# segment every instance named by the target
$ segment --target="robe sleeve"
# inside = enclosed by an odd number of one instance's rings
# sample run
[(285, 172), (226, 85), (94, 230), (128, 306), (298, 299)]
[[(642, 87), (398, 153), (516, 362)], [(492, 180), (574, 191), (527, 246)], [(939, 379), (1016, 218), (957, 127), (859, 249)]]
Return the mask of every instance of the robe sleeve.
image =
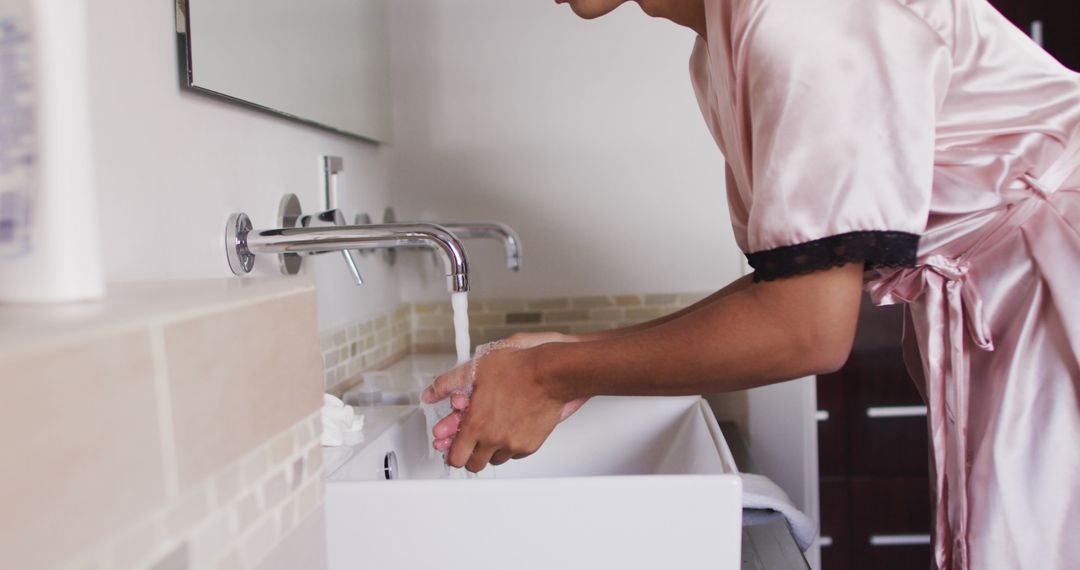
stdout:
[(746, 27), (737, 39), (742, 51), (737, 72), (743, 81), (739, 94), (751, 154), (752, 196), (747, 226), (747, 257), (758, 281), (787, 277), (856, 262), (872, 268), (913, 266), (929, 212), (935, 149), (935, 120), (950, 73), (951, 57), (943, 39), (898, 0), (764, 0), (751, 4)]

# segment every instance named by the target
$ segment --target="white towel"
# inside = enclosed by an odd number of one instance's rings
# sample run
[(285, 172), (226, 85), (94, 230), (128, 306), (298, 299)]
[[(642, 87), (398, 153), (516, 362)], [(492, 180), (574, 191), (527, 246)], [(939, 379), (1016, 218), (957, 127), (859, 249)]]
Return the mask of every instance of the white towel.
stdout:
[(364, 416), (356, 414), (352, 406), (345, 405), (341, 400), (329, 394), (324, 394), (324, 405), (321, 411), (322, 428), (321, 443), (324, 447), (331, 447), (357, 443), (362, 440), (362, 432)]
[(792, 534), (802, 551), (806, 551), (816, 538), (818, 531), (816, 523), (792, 505), (790, 499), (783, 490), (767, 477), (757, 474), (741, 473), (743, 509), (766, 509), (778, 512), (786, 518)]

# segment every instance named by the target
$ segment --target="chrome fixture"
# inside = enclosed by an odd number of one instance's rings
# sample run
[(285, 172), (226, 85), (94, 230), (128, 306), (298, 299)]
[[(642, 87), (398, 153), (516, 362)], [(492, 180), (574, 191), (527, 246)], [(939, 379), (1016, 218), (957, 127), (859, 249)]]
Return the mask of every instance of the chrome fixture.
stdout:
[(516, 272), (521, 269), (521, 240), (515, 231), (505, 224), (497, 222), (460, 222), (458, 223), (445, 223), (439, 224), (461, 239), (478, 238), (496, 239), (503, 242), (507, 258), (507, 267)]
[(341, 221), (341, 213), (332, 210), (313, 216), (301, 216), (301, 227), (283, 227), (271, 229), (254, 229), (249, 217), (243, 213), (231, 214), (226, 229), (226, 250), (229, 266), (234, 274), (241, 275), (251, 272), (256, 254), (305, 254), (335, 251), (364, 250), (410, 247), (429, 247), (440, 253), (444, 263), (448, 287), (451, 292), (465, 292), (469, 289), (467, 260), (464, 248), (456, 236), (442, 226), (428, 223), (402, 223), (359, 225), (333, 225)]
[(398, 477), (398, 464), (396, 452), (391, 449), (384, 457), (383, 467), (384, 477), (387, 480), (396, 480)]

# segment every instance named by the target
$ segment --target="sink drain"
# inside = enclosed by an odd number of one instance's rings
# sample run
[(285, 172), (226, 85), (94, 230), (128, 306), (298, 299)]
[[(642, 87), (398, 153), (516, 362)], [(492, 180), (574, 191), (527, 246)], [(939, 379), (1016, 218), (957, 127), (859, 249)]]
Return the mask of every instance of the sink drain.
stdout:
[(384, 476), (386, 480), (393, 480), (397, 478), (398, 468), (396, 454), (393, 450), (386, 453), (384, 460)]

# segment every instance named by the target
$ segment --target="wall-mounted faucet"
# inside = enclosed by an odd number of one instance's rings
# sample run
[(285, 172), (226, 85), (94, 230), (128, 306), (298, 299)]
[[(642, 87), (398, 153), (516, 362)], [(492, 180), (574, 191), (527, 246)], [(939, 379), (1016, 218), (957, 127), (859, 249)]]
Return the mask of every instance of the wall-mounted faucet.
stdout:
[[(366, 250), (421, 246), (435, 249), (443, 260), (450, 292), (464, 292), (469, 290), (467, 257), (464, 248), (456, 236), (444, 227), (429, 223), (400, 223), (340, 226), (333, 225), (301, 227), (285, 227), (269, 229), (254, 229), (248, 216), (242, 212), (230, 216), (226, 230), (226, 252), (230, 268), (235, 275), (242, 275), (251, 271), (255, 256), (261, 254), (286, 255), (335, 251)], [(328, 219), (336, 221), (337, 216), (327, 214)]]
[(497, 222), (456, 222), (439, 224), (461, 239), (476, 238), (496, 239), (503, 242), (507, 258), (507, 266), (515, 272), (520, 270), (522, 261), (521, 240), (515, 231), (505, 224)]

